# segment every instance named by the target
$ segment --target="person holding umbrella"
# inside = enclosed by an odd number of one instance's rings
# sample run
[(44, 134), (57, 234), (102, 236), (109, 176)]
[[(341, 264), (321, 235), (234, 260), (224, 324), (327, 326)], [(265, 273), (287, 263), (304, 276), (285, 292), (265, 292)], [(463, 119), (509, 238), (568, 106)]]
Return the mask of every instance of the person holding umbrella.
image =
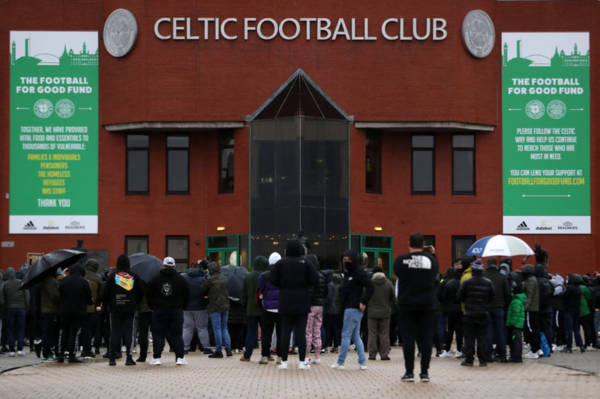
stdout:
[(92, 296), (90, 286), (85, 277), (85, 271), (82, 266), (76, 264), (69, 268), (69, 275), (62, 280), (59, 286), (60, 300), (59, 310), (61, 329), (60, 351), (58, 359), (59, 364), (64, 361), (65, 351), (69, 354), (69, 363), (81, 363), (82, 361), (76, 357), (76, 349), (75, 345), (77, 333), (84, 325), (86, 318), (87, 305), (92, 304)]

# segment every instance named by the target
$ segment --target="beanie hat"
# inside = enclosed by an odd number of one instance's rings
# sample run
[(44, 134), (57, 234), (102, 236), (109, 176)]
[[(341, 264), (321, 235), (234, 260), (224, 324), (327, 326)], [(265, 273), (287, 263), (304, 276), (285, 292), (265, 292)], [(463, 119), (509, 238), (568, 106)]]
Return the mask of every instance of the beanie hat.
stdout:
[(120, 254), (117, 260), (116, 269), (119, 270), (124, 270), (126, 271), (130, 269), (130, 262), (128, 256), (124, 254)]
[(477, 259), (471, 264), (472, 270), (477, 270), (482, 271), (483, 269), (483, 262), (479, 259)]

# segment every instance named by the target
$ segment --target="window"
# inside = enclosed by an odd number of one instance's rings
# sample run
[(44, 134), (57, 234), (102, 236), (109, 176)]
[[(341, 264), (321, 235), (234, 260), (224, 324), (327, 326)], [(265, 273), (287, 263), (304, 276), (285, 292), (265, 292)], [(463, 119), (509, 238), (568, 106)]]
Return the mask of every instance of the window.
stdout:
[(189, 136), (167, 136), (167, 194), (189, 194)]
[(366, 164), (365, 168), (366, 172), (366, 193), (374, 193), (381, 194), (381, 133), (377, 131), (368, 131), (366, 138)]
[(453, 177), (452, 181), (453, 187), (453, 194), (475, 194), (475, 139), (474, 135), (454, 135), (452, 139), (453, 141)]
[(435, 179), (434, 156), (434, 135), (413, 135), (412, 140), (412, 194), (435, 194), (435, 187), (434, 183)]
[(137, 253), (148, 253), (149, 243), (149, 236), (125, 236), (125, 252), (128, 256)]
[(176, 263), (178, 270), (182, 271), (188, 266), (189, 262), (189, 236), (166, 236), (166, 256), (173, 257)]
[(472, 235), (468, 236), (452, 236), (452, 246), (453, 260), (461, 259), (469, 248), (476, 240), (476, 236)]
[(220, 132), (219, 137), (219, 193), (234, 193), (234, 139), (233, 132)]
[(127, 152), (126, 163), (126, 168), (127, 172), (126, 179), (126, 190), (127, 194), (147, 194), (149, 191), (149, 135), (128, 135), (126, 139)]

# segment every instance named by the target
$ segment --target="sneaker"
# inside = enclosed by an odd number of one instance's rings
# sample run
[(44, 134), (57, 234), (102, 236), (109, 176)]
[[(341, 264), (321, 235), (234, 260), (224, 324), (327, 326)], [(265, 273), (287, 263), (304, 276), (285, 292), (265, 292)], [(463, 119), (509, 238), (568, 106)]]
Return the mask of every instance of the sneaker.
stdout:
[(298, 369), (303, 370), (310, 370), (311, 367), (309, 363), (305, 362), (300, 362), (298, 366)]
[(146, 361), (146, 357), (144, 356), (140, 356), (140, 358), (139, 356), (137, 360), (136, 358), (136, 362), (143, 363), (147, 362)]
[(151, 366), (157, 366), (161, 365), (161, 359), (159, 358), (153, 358), (150, 363)]
[(19, 351), (17, 351), (17, 356), (25, 356), (25, 353), (21, 350)]
[(114, 358), (110, 358), (109, 361), (108, 365), (111, 366), (116, 366), (116, 362)]
[(536, 353), (532, 353), (531, 351), (523, 355), (523, 358), (530, 359), (538, 359), (539, 357), (540, 356)]
[(41, 360), (42, 363), (47, 363), (56, 362), (56, 358), (54, 356), (51, 356), (47, 357), (42, 357)]
[(83, 361), (75, 356), (70, 356), (68, 360), (68, 363), (83, 363)]
[(465, 360), (459, 364), (462, 366), (471, 367), (473, 367), (473, 362), (470, 362), (466, 360)]
[(448, 358), (452, 355), (448, 352), (449, 351), (443, 350), (439, 356), (441, 358)]
[(388, 361), (392, 359), (388, 356), (382, 356), (380, 360), (384, 361)]
[(583, 353), (586, 351), (585, 347), (583, 346), (580, 347), (580, 352)]
[(126, 359), (125, 365), (128, 366), (132, 366), (136, 365), (136, 363), (133, 359), (131, 355), (128, 355)]
[(322, 348), (320, 352), (322, 354), (326, 353), (328, 352), (327, 348)]
[(321, 362), (321, 360), (319, 359), (312, 359), (311, 362), (313, 364), (320, 364)]
[(276, 362), (277, 365), (280, 365), (282, 362), (282, 358), (278, 356)]
[(464, 357), (462, 352), (461, 352), (457, 350), (455, 353), (455, 358), (462, 358)]
[(245, 362), (249, 362), (250, 360), (250, 358), (245, 358), (247, 357), (243, 356), (241, 358), (240, 356), (240, 361)]
[(231, 350), (226, 350), (226, 356), (229, 357), (233, 356), (233, 354)]
[(336, 369), (343, 369), (345, 368), (344, 364), (341, 364), (337, 362), (333, 364), (329, 367)]
[(331, 353), (338, 353), (338, 347), (333, 347), (330, 352)]
[[(269, 358), (263, 356), (259, 362), (259, 364), (268, 364), (269, 360)], [(244, 358), (240, 359), (241, 360)]]
[(421, 382), (429, 382), (430, 380), (427, 372), (421, 372), (419, 376)]
[(279, 364), (278, 369), (288, 369), (288, 362), (286, 361), (282, 361), (280, 365)]
[(15, 357), (16, 355), (17, 354), (13, 351), (12, 351), (8, 353), (8, 356), (11, 357)]
[(535, 353), (539, 356), (543, 356), (543, 351), (540, 349)]
[(177, 358), (176, 362), (175, 364), (179, 366), (180, 365), (188, 365), (188, 361), (184, 358)]
[(368, 360), (373, 361), (377, 360), (376, 359), (376, 357), (374, 356), (370, 356), (369, 355)]
[(203, 354), (210, 355), (214, 352), (210, 349), (207, 348), (203, 350)]
[(223, 354), (220, 350), (219, 352), (215, 352), (208, 356), (210, 358), (223, 358)]
[(367, 363), (365, 362), (363, 363), (359, 363), (359, 370), (367, 370), (368, 366), (367, 368)]
[(413, 373), (408, 373), (408, 372), (404, 374), (404, 375), (401, 379), (402, 382), (414, 382), (414, 377)]

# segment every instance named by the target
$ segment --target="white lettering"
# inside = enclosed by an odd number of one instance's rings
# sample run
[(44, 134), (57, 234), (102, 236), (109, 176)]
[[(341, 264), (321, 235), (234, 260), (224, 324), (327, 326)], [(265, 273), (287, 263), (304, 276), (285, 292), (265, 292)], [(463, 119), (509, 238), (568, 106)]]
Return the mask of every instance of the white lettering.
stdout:
[(233, 35), (233, 36), (227, 34), (226, 29), (226, 25), (233, 22), (233, 23), (237, 23), (237, 18), (227, 18), (222, 22), (221, 27), (221, 35), (224, 39), (229, 40), (235, 40), (237, 39), (237, 35)]
[[(278, 32), (278, 27), (277, 23), (274, 19), (270, 18), (267, 18), (260, 20), (257, 27), (257, 33), (259, 37), (263, 40), (271, 40), (275, 38), (277, 36)], [(271, 24), (273, 28), (273, 32), (271, 35), (267, 36), (263, 34), (262, 29), (263, 24), (267, 22)]]
[(398, 19), (394, 18), (390, 18), (386, 20), (385, 20), (381, 26), (381, 32), (383, 37), (387, 40), (398, 40), (398, 35), (389, 35), (387, 31), (387, 26), (389, 23), (393, 23), (397, 24), (398, 23)]
[(171, 36), (169, 35), (166, 36), (161, 34), (159, 31), (159, 25), (164, 22), (170, 22), (170, 18), (164, 17), (159, 19), (155, 22), (154, 26), (154, 30), (155, 36), (161, 40), (167, 40), (171, 39)]
[[(281, 37), (285, 40), (293, 40), (297, 38), (300, 34), (301, 29), (300, 26), (299, 22), (295, 19), (291, 18), (286, 18), (280, 23), (279, 28), (279, 32)], [(293, 24), (295, 28), (295, 32), (294, 34), (290, 36), (286, 35), (284, 29), (284, 25), (289, 22)]]
[(306, 26), (306, 40), (309, 41), (311, 36), (310, 34), (311, 28), (311, 23), (316, 21), (318, 19), (314, 18), (300, 18), (301, 23), (302, 22), (305, 22)]
[(345, 40), (350, 40), (350, 35), (346, 26), (344, 19), (340, 18), (337, 23), (336, 27), (335, 27), (332, 39), (334, 41), (338, 38), (336, 37), (342, 35), (347, 39)]
[(317, 40), (321, 41), (322, 40), (329, 40), (331, 37), (331, 30), (330, 32), (331, 21), (327, 18), (318, 18), (317, 21)]
[(418, 25), (418, 21), (417, 17), (412, 19), (413, 35), (416, 40), (425, 40), (429, 38), (431, 31), (431, 20), (430, 18), (426, 18), (426, 31), (425, 35), (419, 36), (417, 27)]
[(248, 40), (248, 32), (251, 31), (256, 31), (256, 27), (254, 26), (250, 26), (249, 22), (256, 22), (256, 18), (245, 18), (244, 21), (244, 40)]
[(434, 18), (433, 21), (433, 40), (436, 41), (442, 40), (446, 39), (447, 35), (447, 32), (445, 28), (446, 28), (447, 24), (446, 20), (443, 18)]

